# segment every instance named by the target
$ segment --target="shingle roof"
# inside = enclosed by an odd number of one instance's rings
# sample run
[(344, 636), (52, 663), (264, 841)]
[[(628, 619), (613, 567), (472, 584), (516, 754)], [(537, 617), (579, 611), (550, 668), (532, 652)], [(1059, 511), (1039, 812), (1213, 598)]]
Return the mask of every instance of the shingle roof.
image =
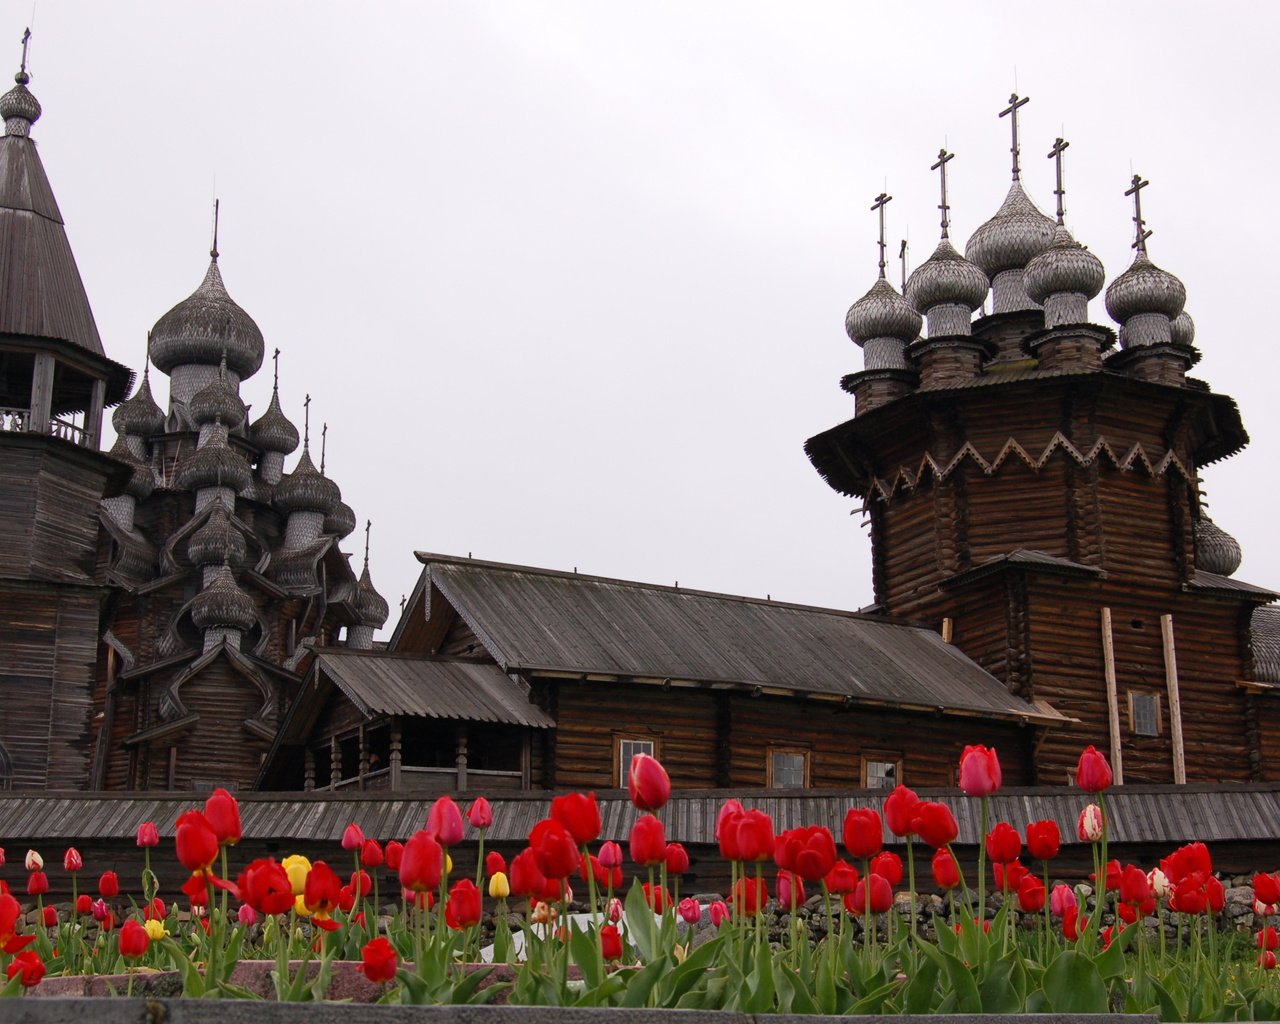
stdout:
[(554, 719), (530, 703), (522, 686), (494, 665), (452, 661), (441, 661), (367, 653), (336, 653), (325, 651), (317, 655), (317, 671), (337, 685), (365, 714), (380, 713), (515, 724), (541, 728), (555, 727)]
[(1280, 607), (1258, 607), (1253, 611), (1251, 623), (1251, 644), (1258, 681), (1280, 685)]
[(760, 688), (766, 692), (819, 694), (863, 703), (1014, 719), (1059, 720), (1055, 712), (1010, 695), (1004, 685), (931, 630), (866, 615), (735, 596), (419, 553), (432, 586), (460, 613), (504, 670), (638, 679), (687, 681), (714, 686)]

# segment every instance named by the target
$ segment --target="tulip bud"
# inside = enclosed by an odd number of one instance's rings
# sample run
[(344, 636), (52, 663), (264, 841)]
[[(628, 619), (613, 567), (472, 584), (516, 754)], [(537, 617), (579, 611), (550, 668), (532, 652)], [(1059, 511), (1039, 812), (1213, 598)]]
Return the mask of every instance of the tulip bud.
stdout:
[(465, 831), (461, 811), (451, 797), (446, 795), (438, 798), (429, 810), (425, 828), (441, 846), (448, 847), (456, 845), (462, 840)]
[(493, 814), (491, 806), (487, 799), (482, 796), (476, 799), (470, 806), (467, 813), (468, 821), (475, 829), (482, 830), (489, 828), (493, 821)]
[(100, 895), (107, 899), (114, 899), (119, 893), (119, 880), (116, 872), (108, 870), (101, 875), (99, 880), (98, 887)]
[(341, 845), (344, 850), (351, 852), (360, 850), (363, 846), (365, 838), (361, 828), (356, 823), (350, 823), (345, 829), (341, 839)]
[(91, 914), (96, 921), (102, 922), (109, 916), (110, 910), (105, 901), (101, 898), (92, 902), (90, 909)]
[(491, 898), (498, 899), (506, 899), (510, 894), (510, 885), (507, 876), (504, 872), (499, 871), (492, 874), (489, 880), (488, 893)]
[(242, 904), (239, 909), (237, 915), (237, 919), (240, 924), (246, 927), (250, 927), (257, 923), (258, 916), (256, 910), (248, 904)]
[(1102, 839), (1105, 829), (1105, 820), (1102, 812), (1097, 804), (1089, 804), (1081, 812), (1078, 822), (1078, 835), (1082, 842), (1097, 842)]
[(1077, 909), (1077, 901), (1075, 893), (1071, 887), (1061, 883), (1053, 888), (1050, 898), (1051, 911), (1055, 916), (1064, 917), (1069, 909)]
[(33, 850), (28, 850), (24, 863), (25, 868), (28, 872), (39, 871), (43, 869), (44, 865), (43, 859), (39, 853)]
[(1170, 892), (1170, 882), (1164, 871), (1157, 866), (1148, 873), (1148, 878), (1151, 888), (1153, 896), (1157, 899), (1163, 899), (1167, 898)]
[(1081, 754), (1077, 765), (1076, 782), (1081, 789), (1093, 793), (1102, 792), (1111, 786), (1113, 779), (1113, 773), (1104, 755), (1089, 744)]
[(1277, 912), (1277, 904), (1265, 904), (1255, 899), (1253, 907), (1254, 909), (1254, 914), (1260, 917), (1267, 917), (1274, 916)]
[(139, 847), (153, 847), (158, 845), (160, 840), (157, 828), (153, 822), (147, 821), (138, 826), (136, 837), (136, 845)]
[(164, 922), (162, 918), (148, 918), (144, 923), (144, 928), (151, 940), (157, 941), (169, 935), (168, 931), (164, 926)]
[(384, 849), (384, 862), (389, 871), (399, 871), (404, 849), (403, 843), (395, 840), (390, 840), (386, 845)]
[(701, 920), (702, 910), (700, 903), (694, 897), (686, 897), (680, 901), (677, 909), (680, 916), (685, 922), (691, 925), (697, 924)]
[(27, 895), (41, 895), (48, 892), (49, 886), (47, 875), (42, 871), (37, 870), (31, 872), (28, 878)]
[(667, 772), (657, 760), (648, 754), (638, 753), (633, 756), (628, 773), (628, 788), (631, 801), (640, 811), (656, 811), (666, 804), (671, 795), (671, 783)]
[(366, 868), (376, 868), (382, 865), (384, 858), (383, 850), (375, 839), (366, 839), (362, 845), (360, 855), (361, 865)]
[(623, 857), (620, 845), (614, 841), (607, 841), (600, 846), (598, 860), (602, 867), (611, 870), (622, 866)]
[(64, 858), (64, 869), (70, 873), (75, 873), (83, 868), (83, 860), (78, 850), (74, 847), (70, 847), (65, 851)]
[(622, 917), (623, 913), (623, 904), (620, 898), (615, 897), (609, 901), (607, 912), (608, 920), (612, 923), (617, 924)]
[(57, 926), (57, 912), (55, 906), (50, 905), (43, 907), (43, 914), (42, 919), (44, 927), (51, 928)]
[(74, 909), (77, 914), (87, 914), (91, 912), (92, 908), (92, 899), (89, 894), (83, 893), (76, 898)]
[(711, 903), (708, 908), (709, 917), (712, 925), (718, 929), (723, 923), (729, 919), (730, 913), (728, 905), (722, 900), (718, 900)]

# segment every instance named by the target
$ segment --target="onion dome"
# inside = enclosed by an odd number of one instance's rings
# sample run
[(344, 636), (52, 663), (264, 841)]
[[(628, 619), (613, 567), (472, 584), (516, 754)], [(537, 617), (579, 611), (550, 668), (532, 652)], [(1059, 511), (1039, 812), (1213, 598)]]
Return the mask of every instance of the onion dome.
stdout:
[(922, 318), (882, 275), (867, 293), (849, 308), (846, 318), (846, 330), (850, 338), (860, 346), (875, 338), (893, 338), (909, 344), (918, 337), (922, 324)]
[(1195, 336), (1195, 325), (1189, 314), (1184, 310), (1170, 322), (1170, 333), (1172, 343), (1186, 347), (1192, 347)]
[(382, 628), (389, 616), (389, 604), (373, 587), (367, 561), (359, 581), (355, 605), (356, 612), (363, 624), (375, 629)]
[(141, 384), (132, 396), (117, 406), (112, 415), (112, 424), (118, 434), (127, 434), (139, 437), (149, 437), (159, 433), (163, 430), (165, 419), (163, 412), (153, 398), (149, 382), (149, 371), (145, 369)]
[(350, 535), (355, 529), (357, 522), (354, 512), (349, 505), (339, 500), (333, 511), (326, 515), (321, 532), (344, 538)]
[(977, 229), (966, 244), (965, 257), (980, 268), (992, 280), (1003, 271), (1020, 270), (1052, 244), (1057, 226), (1054, 220), (1041, 212), (1025, 193), (1019, 180), (1015, 179), (1003, 203), (994, 216)]
[(244, 536), (232, 522), (226, 508), (219, 502), (215, 502), (206, 523), (190, 537), (187, 547), (188, 556), (193, 565), (203, 566), (223, 564), (239, 567), (244, 566), (247, 556), (247, 548)]
[(340, 491), (336, 485), (317, 471), (310, 457), (309, 449), (305, 448), (294, 471), (283, 476), (275, 488), (273, 499), (275, 506), (284, 513), (299, 511), (314, 511), (329, 516), (341, 501)]
[(30, 76), (22, 70), (15, 74), (16, 85), (0, 98), (0, 117), (4, 118), (6, 134), (14, 136), (28, 136), (31, 126), (40, 117), (42, 110), (40, 103), (26, 87), (30, 80)]
[(1109, 315), (1119, 323), (1124, 323), (1133, 317), (1143, 314), (1162, 314), (1173, 321), (1182, 311), (1186, 296), (1185, 288), (1181, 281), (1169, 272), (1163, 270), (1150, 261), (1145, 251), (1140, 250), (1130, 268), (1115, 279), (1107, 289), (1105, 302)]
[(1099, 258), (1074, 239), (1065, 226), (1057, 225), (1051, 245), (1028, 263), (1024, 272), (1024, 283), (1030, 298), (1042, 304), (1051, 294), (1077, 294), (1092, 299), (1100, 292), (1105, 281), (1104, 268)]
[(245, 420), (247, 413), (246, 407), (226, 374), (226, 364), (224, 359), (217, 378), (194, 394), (188, 402), (188, 415), (197, 427), (221, 421), (230, 430), (236, 430)]
[(230, 567), (224, 564), (205, 588), (194, 599), (191, 606), (191, 618), (196, 627), (202, 629), (217, 628), (236, 629), (242, 632), (252, 627), (257, 621), (257, 611), (252, 599), (236, 584)]
[(220, 432), (215, 432), (202, 444), (180, 468), (175, 481), (179, 489), (192, 491), (212, 487), (228, 487), (239, 493), (251, 482), (251, 475), (248, 465), (244, 458), (229, 446)]
[(1242, 552), (1238, 542), (1214, 523), (1207, 515), (1202, 514), (1195, 527), (1194, 533), (1196, 564), (1199, 569), (1222, 576), (1230, 576), (1238, 569), (1242, 559)]
[(218, 365), (225, 351), (228, 369), (243, 380), (260, 369), (264, 353), (263, 337), (256, 323), (226, 292), (215, 255), (201, 284), (194, 293), (173, 307), (156, 322), (150, 340), (150, 357), (160, 371), (170, 373), (174, 368), (185, 365)]
[(126, 493), (141, 501), (150, 496), (155, 486), (154, 474), (150, 466), (131, 451), (122, 436), (118, 436), (115, 443), (108, 453), (109, 457), (128, 466), (133, 471), (124, 489)]
[(939, 305), (962, 305), (973, 311), (983, 304), (989, 289), (989, 282), (982, 270), (957, 252), (945, 236), (930, 257), (913, 271), (906, 283), (906, 299), (922, 314)]
[(269, 406), (262, 416), (250, 426), (250, 435), (252, 442), (264, 451), (277, 452), (287, 455), (296, 450), (299, 444), (300, 436), (294, 424), (283, 414), (278, 397), (278, 389), (274, 389)]

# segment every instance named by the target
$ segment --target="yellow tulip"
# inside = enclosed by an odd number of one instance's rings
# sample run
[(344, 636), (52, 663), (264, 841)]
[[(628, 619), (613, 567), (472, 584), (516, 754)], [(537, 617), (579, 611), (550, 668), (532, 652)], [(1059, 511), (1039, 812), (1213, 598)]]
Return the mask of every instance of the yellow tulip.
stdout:
[(304, 896), (300, 894), (295, 897), (295, 910), (298, 915), (302, 917), (312, 917), (312, 911), (307, 907)]
[(450, 855), (446, 852), (444, 859), (444, 873), (446, 876), (451, 874), (453, 870), (453, 863)]
[(151, 919), (144, 922), (144, 929), (151, 941), (157, 941), (169, 935), (169, 931), (165, 927), (163, 921), (155, 919)]
[(303, 855), (289, 855), (282, 860), (281, 865), (289, 878), (293, 894), (300, 897), (304, 891), (307, 876), (311, 869), (311, 862)]
[(488, 893), (491, 898), (500, 899), (506, 899), (510, 894), (510, 887), (508, 879), (505, 873), (501, 872), (497, 872), (489, 879)]

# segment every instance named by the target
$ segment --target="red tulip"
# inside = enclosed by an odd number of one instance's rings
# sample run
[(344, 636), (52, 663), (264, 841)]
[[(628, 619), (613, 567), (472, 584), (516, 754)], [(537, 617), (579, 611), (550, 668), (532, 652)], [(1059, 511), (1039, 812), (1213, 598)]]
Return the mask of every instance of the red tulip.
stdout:
[(47, 875), (42, 871), (33, 871), (28, 875), (27, 895), (41, 895), (48, 892), (49, 886)]
[(167, 916), (167, 910), (164, 902), (160, 897), (155, 897), (151, 902), (143, 907), (143, 914), (144, 920), (164, 920)]
[(674, 877), (685, 873), (689, 870), (690, 860), (687, 850), (681, 843), (671, 842), (666, 845), (665, 852), (665, 862), (668, 875)]
[(1208, 906), (1208, 898), (1204, 882), (1195, 882), (1189, 879), (1174, 887), (1169, 899), (1170, 908), (1180, 913), (1199, 914), (1204, 913)]
[(324, 861), (315, 861), (307, 875), (304, 887), (303, 899), (307, 909), (311, 911), (313, 922), (329, 930), (325, 923), (340, 906), (342, 899), (342, 886), (338, 877)]
[(982, 797), (991, 795), (1000, 789), (1002, 782), (1001, 768), (995, 749), (979, 745), (965, 747), (960, 758), (959, 780), (960, 788), (970, 797)]
[(366, 868), (376, 868), (382, 865), (384, 858), (383, 850), (376, 840), (367, 838), (361, 846), (360, 856), (361, 865)]
[(1161, 868), (1171, 883), (1175, 885), (1193, 876), (1199, 876), (1200, 881), (1210, 876), (1213, 871), (1211, 858), (1207, 846), (1202, 842), (1194, 842), (1180, 847), (1161, 861)]
[(441, 846), (448, 847), (456, 845), (461, 841), (465, 833), (462, 815), (458, 805), (447, 795), (438, 798), (429, 810), (425, 830), (432, 835)]
[(838, 856), (835, 842), (830, 830), (819, 826), (809, 826), (789, 830), (778, 836), (775, 846), (774, 855), (779, 866), (793, 872), (805, 881), (814, 882), (822, 880), (834, 868)]
[(632, 828), (630, 839), (630, 858), (639, 865), (646, 866), (664, 863), (666, 854), (666, 839), (664, 826), (660, 820), (653, 815), (647, 814), (638, 818)]
[(941, 890), (948, 891), (959, 886), (961, 882), (961, 878), (959, 870), (949, 847), (944, 846), (937, 849), (931, 861), (931, 868), (935, 883)]
[[(17, 936), (16, 931), (22, 916), (22, 909), (18, 900), (9, 894), (0, 894), (0, 950), (7, 954), (17, 953), (35, 940), (35, 936)], [(55, 908), (46, 906), (46, 926), (51, 926), (47, 919), (47, 912)], [(53, 922), (56, 925), (56, 910)]]
[(581, 855), (578, 845), (569, 831), (555, 819), (549, 818), (537, 823), (529, 834), (528, 841), (536, 856), (540, 870), (548, 880), (564, 879), (578, 870), (581, 862)]
[(826, 875), (824, 880), (830, 892), (840, 894), (852, 891), (856, 885), (859, 877), (857, 869), (846, 861), (838, 860)]
[(224, 789), (216, 788), (208, 797), (205, 804), (204, 815), (217, 837), (218, 845), (231, 845), (239, 842), (242, 837), (242, 828), (238, 803), (233, 795)]
[(763, 879), (748, 878), (744, 876), (737, 881), (732, 894), (734, 911), (739, 915), (754, 916), (763, 909), (768, 900), (768, 893), (766, 885)]
[(471, 879), (465, 878), (455, 883), (450, 889), (445, 907), (446, 924), (457, 931), (480, 923), (482, 914), (482, 897), (480, 891)]
[(136, 845), (139, 847), (153, 847), (158, 845), (160, 840), (157, 828), (153, 822), (148, 821), (143, 823), (138, 827), (136, 835)]
[(349, 886), (355, 899), (362, 899), (370, 893), (372, 886), (370, 875), (364, 869), (351, 873)]
[(884, 818), (886, 826), (893, 835), (902, 838), (914, 835), (916, 831), (914, 821), (917, 809), (921, 801), (915, 792), (904, 785), (898, 784), (884, 802)]
[(384, 861), (385, 865), (389, 871), (398, 872), (400, 867), (404, 851), (404, 846), (400, 841), (392, 840), (386, 843), (384, 850)]
[(900, 884), (903, 878), (903, 864), (901, 858), (894, 852), (885, 850), (871, 859), (869, 867), (872, 873), (879, 875), (887, 880), (891, 886), (895, 887)]
[(714, 928), (719, 929), (722, 924), (730, 918), (731, 914), (727, 903), (721, 899), (708, 904), (708, 916)]
[(7, 968), (7, 977), (11, 980), (16, 977), (20, 977), (20, 986), (31, 988), (38, 984), (45, 974), (45, 966), (39, 955), (34, 950), (25, 950), (15, 955)]
[(995, 864), (1006, 864), (1015, 860), (1021, 855), (1021, 839), (1016, 829), (1008, 823), (1002, 821), (996, 823), (992, 830), (986, 837), (986, 850), (988, 858)]
[(1280, 934), (1274, 926), (1268, 926), (1264, 929), (1262, 929), (1257, 933), (1256, 940), (1256, 944), (1259, 949), (1274, 950), (1280, 948)]
[(682, 920), (691, 925), (695, 925), (700, 922), (702, 915), (702, 906), (696, 898), (692, 897), (686, 897), (679, 902), (677, 910)]
[[(44, 906), (43, 913), (43, 922), (44, 926), (49, 928), (56, 927), (58, 921), (56, 908), (52, 905)], [(30, 939), (35, 940), (33, 935)]]
[(341, 845), (344, 850), (351, 852), (360, 850), (364, 844), (365, 838), (361, 828), (355, 823), (350, 823), (344, 831), (341, 840)]
[(1018, 887), (1018, 898), (1020, 909), (1026, 913), (1038, 913), (1043, 910), (1046, 900), (1046, 894), (1043, 882), (1029, 874), (1023, 878)]
[(620, 845), (613, 841), (606, 841), (599, 847), (599, 861), (604, 868), (611, 870), (622, 867), (623, 857)]
[(1088, 919), (1081, 918), (1078, 906), (1073, 905), (1066, 908), (1063, 915), (1063, 933), (1065, 938), (1070, 941), (1077, 941), (1088, 928)]
[(1112, 785), (1113, 779), (1112, 770), (1104, 755), (1089, 744), (1081, 754), (1077, 765), (1076, 783), (1085, 792), (1096, 793), (1104, 791)]
[(273, 858), (260, 858), (251, 862), (238, 877), (237, 884), (241, 899), (257, 913), (268, 915), (287, 913), (294, 905), (295, 900), (290, 879), (282, 866)]
[(398, 964), (397, 952), (386, 937), (378, 937), (365, 944), (362, 950), (362, 961), (357, 967), (371, 983), (378, 984), (395, 980)]
[(150, 943), (150, 939), (143, 925), (135, 920), (127, 920), (120, 930), (118, 942), (120, 955), (127, 959), (137, 959), (145, 955)]
[(883, 845), (883, 829), (879, 813), (869, 808), (850, 808), (846, 813), (844, 820), (844, 846), (851, 856), (860, 859), (867, 859), (879, 852)]
[(70, 847), (65, 851), (64, 858), (64, 869), (70, 873), (78, 873), (83, 867), (83, 860), (78, 850), (74, 847)]
[(539, 897), (546, 885), (547, 880), (538, 866), (536, 855), (531, 848), (525, 848), (511, 860), (509, 882), (511, 892), (516, 895), (530, 898)]
[(1067, 910), (1078, 906), (1073, 888), (1061, 883), (1053, 888), (1050, 899), (1052, 913), (1056, 916), (1065, 916)]
[(183, 813), (177, 820), (175, 836), (177, 859), (190, 872), (200, 872), (207, 871), (217, 857), (219, 845), (219, 834), (212, 826), (206, 815), (198, 811), (190, 810)]
[(773, 821), (767, 813), (758, 809), (751, 809), (730, 821), (725, 821), (725, 829), (734, 833), (734, 843), (739, 854), (739, 859), (745, 862), (759, 862), (767, 860), (773, 856), (775, 837)]
[(507, 870), (507, 865), (505, 860), (499, 852), (495, 851), (490, 851), (485, 858), (485, 873), (488, 878), (500, 873), (506, 874)]
[(552, 798), (550, 809), (550, 817), (565, 827), (579, 845), (587, 844), (598, 838), (602, 826), (600, 810), (594, 792), (586, 794), (580, 793), (570, 793)]
[(1277, 958), (1275, 953), (1270, 951), (1263, 951), (1258, 958), (1258, 965), (1265, 970), (1273, 970), (1277, 965)]
[(621, 959), (623, 955), (623, 945), (620, 932), (616, 924), (608, 924), (601, 927), (600, 932), (600, 939), (603, 958), (608, 961), (616, 961)]
[(805, 894), (802, 879), (790, 871), (783, 869), (777, 873), (775, 884), (775, 896), (780, 906), (788, 908), (794, 905), (799, 906), (805, 902)]
[(490, 827), (493, 821), (493, 814), (490, 802), (482, 795), (472, 802), (467, 812), (468, 822), (478, 830), (484, 830)]
[(109, 870), (101, 874), (98, 884), (98, 889), (101, 896), (106, 899), (114, 899), (119, 893), (119, 880), (116, 872)]
[(1253, 884), (1255, 899), (1264, 904), (1274, 905), (1280, 902), (1280, 877), (1275, 873), (1260, 873), (1254, 875)]
[(670, 892), (660, 885), (644, 882), (642, 888), (646, 902), (654, 913), (661, 914), (672, 905)]
[[(1105, 866), (1105, 891), (1116, 891), (1120, 888), (1122, 872), (1121, 865), (1117, 859), (1111, 859)], [(1091, 872), (1089, 876), (1090, 880), (1097, 884), (1096, 873)]]
[(656, 759), (646, 754), (641, 753), (633, 756), (628, 773), (628, 786), (631, 803), (641, 811), (654, 811), (660, 809), (670, 799), (671, 785), (667, 772)]
[(1029, 855), (1039, 860), (1044, 861), (1050, 860), (1057, 856), (1060, 850), (1061, 838), (1060, 830), (1055, 820), (1047, 819), (1028, 824), (1026, 831), (1026, 843)]
[(1020, 861), (1016, 860), (1006, 863), (994, 862), (991, 867), (996, 888), (1002, 891), (1014, 892), (1018, 889), (1022, 881), (1030, 872)]
[(90, 914), (92, 907), (92, 897), (88, 894), (82, 893), (76, 898), (75, 905), (75, 912), (78, 914)]
[(887, 880), (880, 875), (872, 874), (860, 880), (852, 893), (846, 895), (843, 902), (846, 910), (855, 915), (863, 915), (867, 909), (867, 887), (870, 887), (870, 910), (872, 914), (885, 913), (893, 907), (893, 895), (892, 888)]
[[(428, 830), (419, 830), (405, 844), (399, 866), (399, 877), (402, 888), (415, 892), (433, 892), (439, 885), (443, 870), (444, 853), (442, 847)], [(388, 854), (393, 844), (388, 843)]]
[(913, 827), (921, 839), (927, 844), (935, 848), (945, 847), (955, 840), (958, 834), (958, 825), (949, 807), (939, 802), (923, 801), (917, 806), (913, 819)]
[(1146, 872), (1134, 865), (1124, 867), (1119, 880), (1119, 898), (1122, 903), (1136, 906), (1140, 906), (1152, 899), (1151, 886)]
[[(743, 813), (745, 809), (738, 799), (727, 799), (721, 806), (718, 812), (715, 833), (715, 839), (719, 844), (722, 840), (722, 833), (724, 824), (726, 820)], [(729, 859), (741, 859), (739, 858), (725, 858)]]
[(1219, 914), (1223, 911), (1225, 904), (1225, 890), (1220, 880), (1215, 876), (1210, 876), (1205, 883), (1206, 895), (1209, 909), (1215, 914)]

